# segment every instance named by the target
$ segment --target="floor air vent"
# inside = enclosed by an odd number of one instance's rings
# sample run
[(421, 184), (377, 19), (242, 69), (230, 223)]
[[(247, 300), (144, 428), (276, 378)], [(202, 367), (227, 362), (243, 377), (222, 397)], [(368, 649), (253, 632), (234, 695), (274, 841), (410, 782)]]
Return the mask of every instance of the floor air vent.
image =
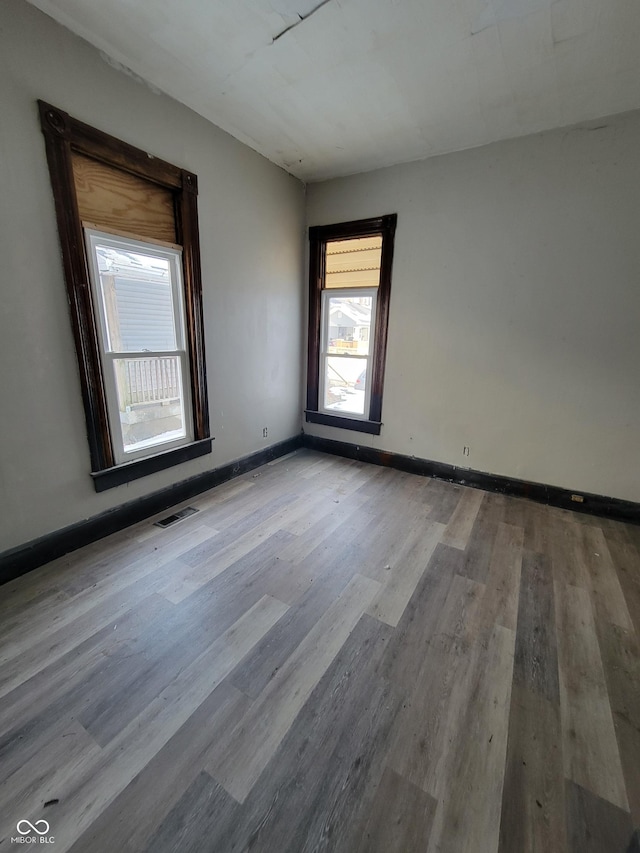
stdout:
[(155, 522), (154, 525), (163, 528), (168, 527), (190, 516), (199, 511), (197, 508), (191, 507), (186, 507), (176, 513)]

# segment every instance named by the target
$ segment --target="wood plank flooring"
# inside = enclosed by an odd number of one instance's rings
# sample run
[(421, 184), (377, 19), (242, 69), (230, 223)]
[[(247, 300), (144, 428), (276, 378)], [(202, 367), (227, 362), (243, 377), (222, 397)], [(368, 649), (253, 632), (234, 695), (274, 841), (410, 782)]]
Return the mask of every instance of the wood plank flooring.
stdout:
[(640, 847), (640, 529), (305, 450), (227, 483), (191, 502), (201, 511), (165, 531), (147, 521), (51, 563), (0, 589), (0, 852), (18, 847), (18, 821), (48, 822), (56, 853), (208, 853), (414, 853), (626, 853)]

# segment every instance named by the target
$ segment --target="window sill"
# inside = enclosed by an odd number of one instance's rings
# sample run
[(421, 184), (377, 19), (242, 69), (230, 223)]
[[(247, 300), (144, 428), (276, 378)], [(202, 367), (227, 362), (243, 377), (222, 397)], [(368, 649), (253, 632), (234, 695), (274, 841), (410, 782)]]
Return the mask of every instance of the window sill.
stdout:
[(382, 423), (373, 421), (328, 414), (328, 413), (311, 410), (305, 410), (306, 420), (308, 422), (314, 423), (376, 435), (380, 435)]
[(101, 492), (157, 472), (210, 453), (212, 449), (212, 438), (207, 438), (151, 456), (139, 459), (96, 472), (91, 473), (96, 492)]

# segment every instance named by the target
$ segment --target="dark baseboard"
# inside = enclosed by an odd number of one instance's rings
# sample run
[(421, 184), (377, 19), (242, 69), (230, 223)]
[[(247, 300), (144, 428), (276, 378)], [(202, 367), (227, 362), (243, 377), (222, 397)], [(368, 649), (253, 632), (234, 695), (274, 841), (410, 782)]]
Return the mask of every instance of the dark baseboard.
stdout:
[(62, 529), (0, 554), (0, 584), (3, 584), (52, 560), (194, 497), (199, 494), (301, 447), (302, 434), (263, 449), (216, 469), (202, 473)]
[[(558, 487), (514, 479), (414, 457), (305, 434), (302, 439), (304, 447), (345, 457), (459, 484), (528, 499), (569, 510), (598, 516), (629, 523), (640, 524), (640, 503), (582, 492), (574, 492)], [(582, 503), (571, 500), (574, 493), (584, 498)]]
[(566, 509), (640, 525), (640, 503), (580, 492), (585, 502), (577, 503), (572, 500), (572, 492), (562, 488), (489, 474), (423, 459), (304, 434), (285, 440), (216, 469), (202, 473), (62, 529), (0, 554), (0, 585), (7, 582), (61, 556), (192, 498), (199, 494), (301, 447), (307, 448), (421, 475), (517, 497), (521, 497)]

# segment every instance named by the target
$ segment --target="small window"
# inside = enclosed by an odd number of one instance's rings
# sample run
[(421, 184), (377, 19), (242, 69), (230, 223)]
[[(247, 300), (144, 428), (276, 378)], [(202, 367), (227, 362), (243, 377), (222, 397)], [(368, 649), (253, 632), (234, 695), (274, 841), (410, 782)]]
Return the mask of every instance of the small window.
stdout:
[(311, 229), (309, 357), (306, 417), (308, 421), (379, 434), (381, 426), (382, 393), (390, 292), (391, 267), (396, 219), (394, 215), (375, 219)]
[(186, 329), (181, 271), (183, 254), (179, 248), (165, 247), (85, 229), (94, 306), (100, 316), (96, 318), (113, 447), (116, 464), (149, 455), (153, 448), (169, 449), (193, 441), (193, 432), (190, 403), (187, 398), (189, 383), (189, 362), (186, 347)]

